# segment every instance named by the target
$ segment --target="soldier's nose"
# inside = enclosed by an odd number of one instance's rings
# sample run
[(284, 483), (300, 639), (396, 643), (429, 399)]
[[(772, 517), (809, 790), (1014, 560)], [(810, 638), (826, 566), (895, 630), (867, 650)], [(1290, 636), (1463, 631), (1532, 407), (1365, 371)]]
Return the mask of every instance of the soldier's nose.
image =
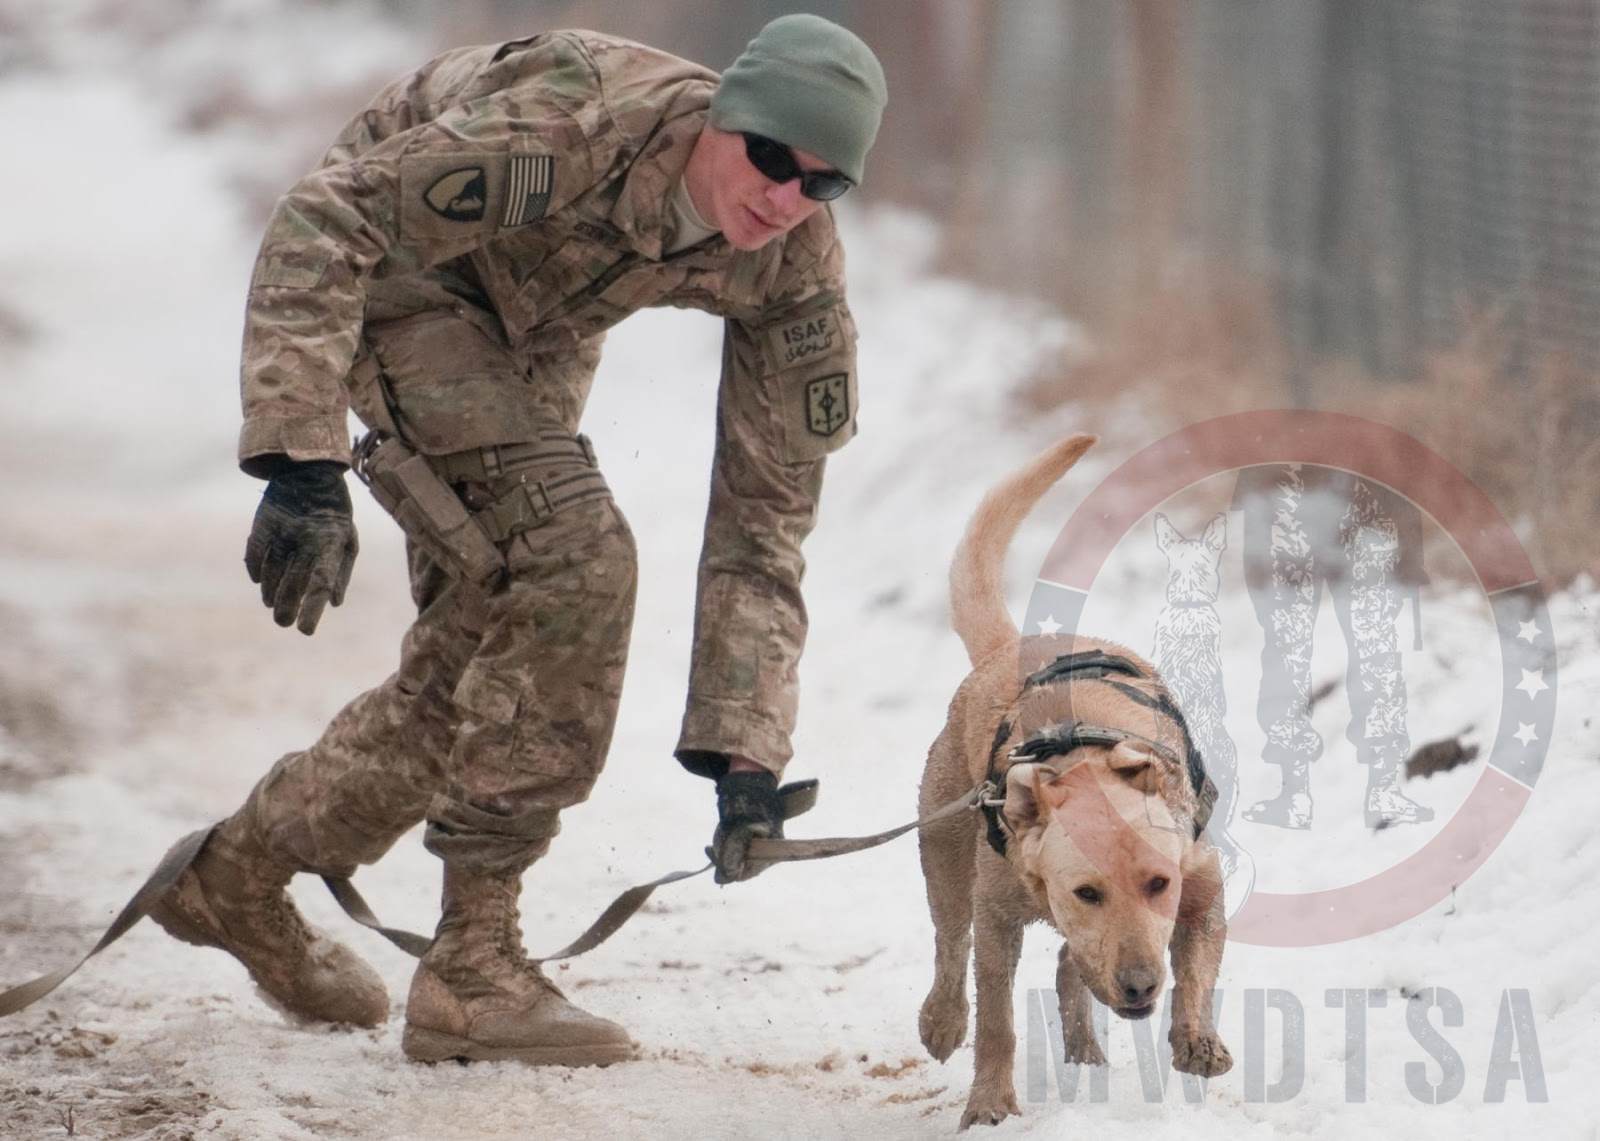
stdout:
[(805, 200), (801, 192), (801, 179), (795, 178), (782, 183), (775, 184), (768, 189), (768, 197), (774, 208), (785, 216), (793, 216), (803, 205)]

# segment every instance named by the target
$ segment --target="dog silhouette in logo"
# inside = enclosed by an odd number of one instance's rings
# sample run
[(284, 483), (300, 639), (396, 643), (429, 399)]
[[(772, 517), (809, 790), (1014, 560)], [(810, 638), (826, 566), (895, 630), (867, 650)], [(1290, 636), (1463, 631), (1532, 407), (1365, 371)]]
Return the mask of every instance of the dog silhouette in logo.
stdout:
[(1167, 560), (1166, 601), (1156, 620), (1154, 659), (1184, 717), (1219, 795), (1206, 832), (1219, 854), (1224, 878), (1224, 894), (1230, 916), (1237, 911), (1254, 884), (1254, 862), (1229, 831), (1238, 794), (1236, 746), (1225, 726), (1226, 698), (1221, 657), (1221, 619), (1215, 606), (1221, 584), (1220, 561), (1226, 546), (1227, 517), (1221, 513), (1212, 518), (1199, 539), (1187, 539), (1161, 513), (1156, 514), (1154, 523), (1157, 545)]

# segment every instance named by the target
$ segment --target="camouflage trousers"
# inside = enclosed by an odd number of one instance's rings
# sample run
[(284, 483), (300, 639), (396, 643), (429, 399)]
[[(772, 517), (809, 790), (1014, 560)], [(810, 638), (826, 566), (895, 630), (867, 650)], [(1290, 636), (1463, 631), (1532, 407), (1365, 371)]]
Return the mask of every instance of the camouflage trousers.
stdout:
[(1397, 575), (1401, 547), (1395, 521), (1365, 481), (1349, 479), (1336, 491), (1305, 483), (1300, 465), (1286, 465), (1273, 475), (1270, 496), (1261, 496), (1245, 509), (1243, 545), (1247, 580), (1257, 617), (1265, 634), (1257, 715), (1267, 739), (1263, 759), (1280, 764), (1304, 764), (1320, 755), (1323, 744), (1311, 721), (1310, 701), (1313, 634), (1322, 586), (1326, 583), (1348, 649), (1347, 686), (1352, 718), (1347, 734), (1362, 763), (1387, 767), (1409, 751), (1405, 688), (1396, 622), (1406, 595)]
[(378, 859), (406, 829), (427, 818), (426, 847), (449, 862), (498, 872), (519, 871), (544, 853), (557, 829), (557, 812), (586, 798), (604, 763), (613, 732), (633, 615), (637, 573), (632, 532), (608, 497), (574, 506), (505, 541), (510, 579), (492, 592), (453, 579), (414, 546), (409, 551), (412, 590), (419, 616), (404, 638), (399, 669), (382, 684), (354, 699), (337, 714), (314, 746), (283, 757), (252, 791), (236, 820), (274, 856), (302, 870), (341, 876)]

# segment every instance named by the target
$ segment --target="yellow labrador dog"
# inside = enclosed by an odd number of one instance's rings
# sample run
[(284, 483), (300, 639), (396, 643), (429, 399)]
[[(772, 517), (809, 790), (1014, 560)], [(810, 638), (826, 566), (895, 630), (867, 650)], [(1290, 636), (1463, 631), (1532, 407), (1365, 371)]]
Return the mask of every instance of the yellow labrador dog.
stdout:
[(1000, 582), (1005, 552), (1020, 522), (1043, 493), (1077, 462), (1095, 438), (1078, 434), (1055, 445), (988, 493), (969, 525), (950, 572), (953, 623), (974, 667), (951, 702), (947, 722), (931, 749), (920, 790), (920, 809), (925, 815), (988, 778), (994, 786), (982, 813), (952, 817), (920, 832), (921, 859), (935, 932), (935, 978), (918, 1018), (922, 1042), (942, 1062), (962, 1043), (967, 1030), (966, 961), (974, 953), (977, 993), (975, 1077), (961, 1125), (994, 1124), (1019, 1111), (1014, 1089), (1013, 981), (1026, 923), (1048, 921), (1064, 937), (1055, 976), (1068, 1061), (1105, 1065), (1091, 1022), (1090, 994), (1126, 1019), (1145, 1018), (1156, 1009), (1170, 947), (1175, 982), (1170, 1039), (1174, 1069), (1209, 1076), (1227, 1072), (1233, 1060), (1212, 1024), (1211, 999), (1226, 934), (1219, 860), (1201, 833), (1215, 796), (1179, 712), (1150, 664), (1114, 643), (1078, 636), (1022, 638), (1006, 611)]

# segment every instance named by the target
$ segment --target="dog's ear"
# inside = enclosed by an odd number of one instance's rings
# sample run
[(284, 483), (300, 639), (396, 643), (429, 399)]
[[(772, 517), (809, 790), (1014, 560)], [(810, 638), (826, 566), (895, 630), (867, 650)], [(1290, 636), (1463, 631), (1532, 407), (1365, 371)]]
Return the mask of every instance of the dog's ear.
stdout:
[(1154, 518), (1154, 526), (1158, 547), (1164, 554), (1173, 543), (1182, 541), (1183, 537), (1173, 526), (1164, 514), (1158, 512)]
[(1037, 761), (1013, 765), (1007, 772), (1003, 813), (1013, 832), (1020, 833), (1037, 824), (1045, 813), (1058, 806), (1064, 798), (1063, 791), (1057, 783), (1058, 770)]
[(1203, 536), (1204, 545), (1214, 552), (1220, 552), (1226, 548), (1227, 515), (1219, 512), (1206, 526)]
[(1147, 795), (1159, 794), (1164, 775), (1159, 760), (1153, 750), (1139, 742), (1123, 741), (1116, 745), (1107, 760), (1108, 767), (1117, 776), (1127, 781), (1135, 788)]

